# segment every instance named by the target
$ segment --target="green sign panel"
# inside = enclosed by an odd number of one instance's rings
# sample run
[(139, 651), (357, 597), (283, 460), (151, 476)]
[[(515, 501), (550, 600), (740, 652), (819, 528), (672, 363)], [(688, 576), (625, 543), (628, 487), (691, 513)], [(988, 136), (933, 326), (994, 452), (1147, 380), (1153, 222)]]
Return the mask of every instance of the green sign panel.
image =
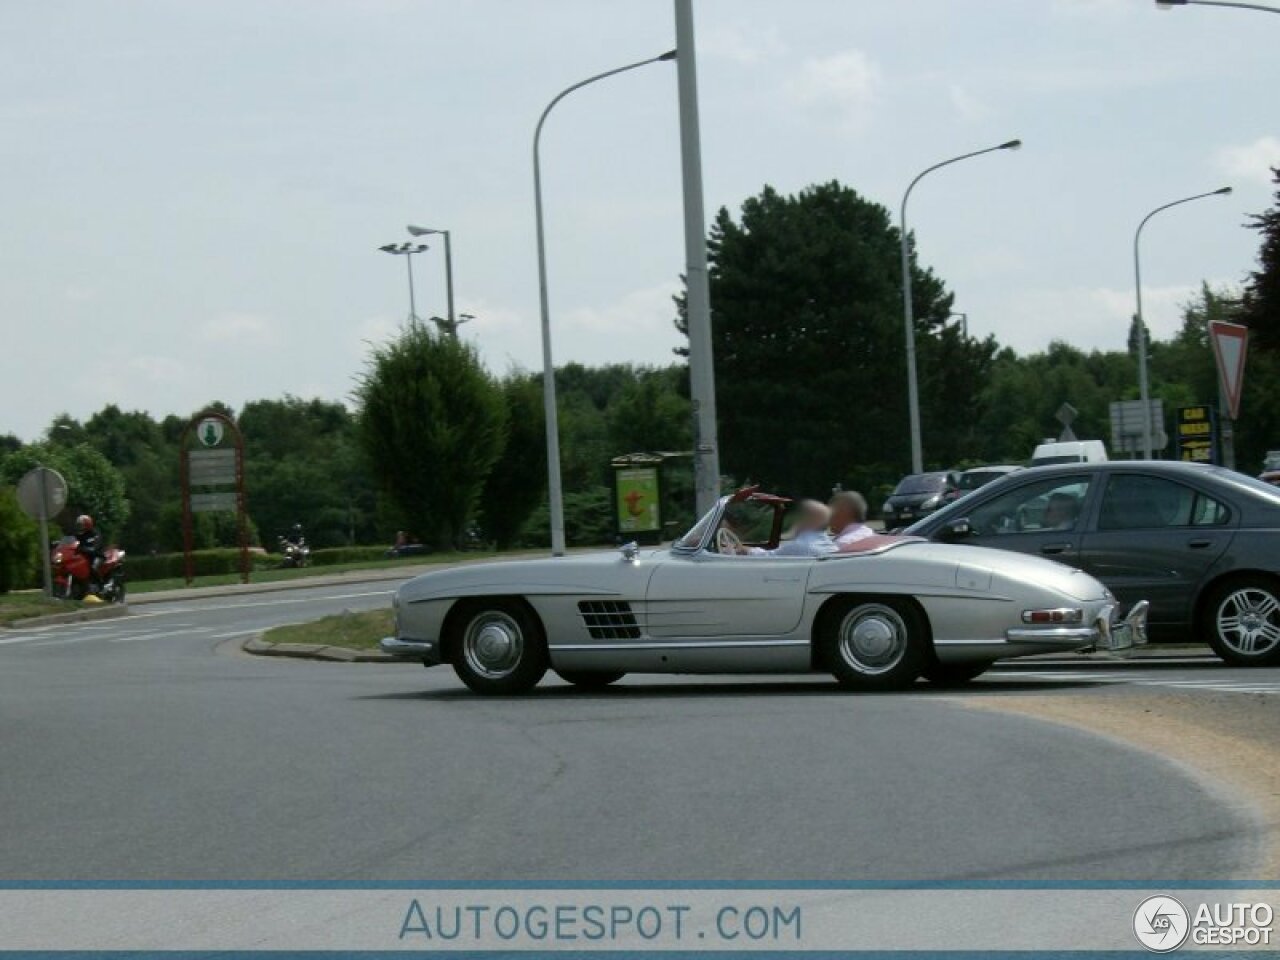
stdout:
[(616, 470), (616, 509), (619, 531), (625, 533), (652, 532), (660, 530), (659, 474), (657, 466)]

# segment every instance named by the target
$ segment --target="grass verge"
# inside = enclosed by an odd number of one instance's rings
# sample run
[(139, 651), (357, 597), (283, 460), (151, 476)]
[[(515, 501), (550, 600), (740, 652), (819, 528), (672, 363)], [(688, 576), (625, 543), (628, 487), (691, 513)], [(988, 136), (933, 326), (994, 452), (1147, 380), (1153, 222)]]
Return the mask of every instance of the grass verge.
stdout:
[(365, 651), (378, 649), (378, 641), (393, 632), (393, 615), (390, 609), (361, 612), (345, 612), (307, 623), (289, 625), (273, 628), (265, 632), (262, 639), (269, 643), (293, 643), (326, 645)]
[(81, 608), (81, 603), (71, 601), (46, 599), (40, 591), (25, 591), (0, 595), (0, 624), (6, 624), (25, 619), (53, 614), (72, 612)]

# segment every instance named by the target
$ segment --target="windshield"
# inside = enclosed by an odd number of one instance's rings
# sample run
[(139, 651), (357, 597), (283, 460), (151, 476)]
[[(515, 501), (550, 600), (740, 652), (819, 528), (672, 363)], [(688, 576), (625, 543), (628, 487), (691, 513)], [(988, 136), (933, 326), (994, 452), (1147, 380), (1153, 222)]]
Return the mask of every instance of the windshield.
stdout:
[(703, 541), (709, 529), (714, 522), (719, 510), (719, 503), (700, 518), (700, 519), (687, 533), (672, 544), (672, 548), (679, 550), (696, 550)]
[(909, 476), (901, 480), (893, 492), (893, 495), (935, 492), (944, 488), (947, 474), (939, 472)]

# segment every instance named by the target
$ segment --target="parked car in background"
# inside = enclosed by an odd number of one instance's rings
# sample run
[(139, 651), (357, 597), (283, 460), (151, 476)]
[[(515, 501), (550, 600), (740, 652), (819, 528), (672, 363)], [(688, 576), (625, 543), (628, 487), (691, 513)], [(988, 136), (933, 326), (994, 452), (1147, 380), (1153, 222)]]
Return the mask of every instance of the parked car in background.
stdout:
[(906, 525), (932, 512), (943, 505), (945, 495), (955, 487), (959, 475), (949, 471), (914, 474), (903, 477), (882, 506), (882, 515), (885, 529), (890, 530)]
[(943, 496), (943, 503), (950, 503), (983, 486), (1007, 474), (1024, 469), (1019, 465), (989, 465), (969, 469), (960, 473), (953, 487), (946, 491)]
[(1101, 440), (1071, 441), (1058, 441), (1046, 440), (1034, 449), (1029, 466), (1041, 466), (1065, 463), (1081, 463), (1106, 462), (1108, 458), (1105, 446)]
[(1280, 665), (1280, 489), (1243, 474), (1213, 466), (1172, 461), (1114, 461), (1033, 468), (1007, 475), (911, 526), (906, 532), (928, 538), (1047, 556), (1088, 572), (1106, 584), (1123, 604), (1150, 600), (1149, 621), (1153, 639), (1204, 639), (1226, 661), (1241, 665)]

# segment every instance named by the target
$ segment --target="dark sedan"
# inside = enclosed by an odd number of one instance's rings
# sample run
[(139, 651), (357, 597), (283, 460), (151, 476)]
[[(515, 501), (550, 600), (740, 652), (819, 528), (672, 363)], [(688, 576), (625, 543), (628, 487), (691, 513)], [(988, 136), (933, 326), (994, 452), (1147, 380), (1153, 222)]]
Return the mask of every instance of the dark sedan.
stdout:
[(882, 507), (882, 517), (886, 531), (898, 528), (933, 512), (944, 502), (943, 498), (949, 490), (953, 489), (958, 475), (952, 472), (931, 472), (906, 476), (900, 481)]
[(968, 543), (1046, 556), (1082, 569), (1103, 581), (1125, 605), (1144, 599), (1151, 601), (1149, 621), (1153, 639), (1205, 638), (1223, 659), (1241, 665), (1280, 665), (1280, 489), (1224, 468), (1177, 462), (1115, 461), (1030, 468), (999, 479), (911, 526), (905, 532), (936, 540)]

